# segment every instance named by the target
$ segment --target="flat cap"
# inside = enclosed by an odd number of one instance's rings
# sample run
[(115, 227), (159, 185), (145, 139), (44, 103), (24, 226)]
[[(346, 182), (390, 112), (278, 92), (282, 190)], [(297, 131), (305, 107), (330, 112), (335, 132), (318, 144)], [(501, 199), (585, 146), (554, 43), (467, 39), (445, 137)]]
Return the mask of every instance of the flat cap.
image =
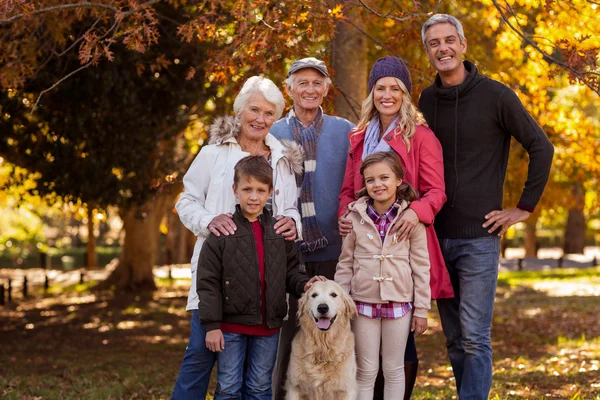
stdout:
[(326, 77), (330, 77), (326, 66), (324, 62), (320, 60), (313, 57), (304, 58), (299, 60), (294, 61), (288, 72), (287, 77), (289, 77), (294, 73), (302, 69), (312, 68), (316, 70)]

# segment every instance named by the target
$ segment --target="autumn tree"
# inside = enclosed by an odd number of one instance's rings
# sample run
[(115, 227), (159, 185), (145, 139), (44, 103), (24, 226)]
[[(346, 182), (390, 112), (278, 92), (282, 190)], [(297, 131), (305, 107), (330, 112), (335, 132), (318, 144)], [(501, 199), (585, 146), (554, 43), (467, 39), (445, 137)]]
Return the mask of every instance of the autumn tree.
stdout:
[[(548, 135), (556, 148), (553, 172), (545, 194), (536, 212), (526, 223), (526, 249), (529, 256), (535, 255), (535, 227), (542, 210), (559, 209), (567, 210), (569, 217), (564, 231), (565, 252), (583, 252), (585, 233), (584, 200), (586, 191), (597, 185), (599, 153), (598, 115), (589, 112), (594, 108), (591, 104), (600, 105), (599, 90), (599, 69), (597, 63), (600, 41), (598, 37), (598, 27), (595, 22), (598, 5), (587, 1), (553, 1), (542, 3), (522, 0), (509, 5), (505, 2), (492, 1), (496, 9), (492, 10), (496, 23), (491, 26), (498, 40), (494, 53), (498, 66), (492, 76), (515, 89), (530, 112)], [(508, 187), (509, 192), (521, 192), (527, 154), (515, 148), (510, 161), (516, 168), (509, 181), (520, 182), (520, 186)], [(564, 101), (575, 96), (578, 100)]]
[[(11, 104), (25, 98), (29, 112), (34, 104), (48, 108), (51, 94), (80, 75), (98, 69), (111, 69), (111, 63), (136, 64), (135, 72), (148, 80), (164, 80), (166, 75), (186, 76), (189, 86), (219, 88), (205, 114), (230, 112), (232, 98), (246, 77), (263, 73), (281, 85), (288, 67), (294, 59), (309, 56), (323, 58), (331, 67), (338, 97), (325, 105), (327, 110), (335, 109), (352, 119), (351, 109), (343, 110), (343, 105), (353, 104), (355, 110), (365, 94), (362, 85), (369, 67), (376, 58), (389, 54), (403, 57), (409, 66), (413, 81), (413, 97), (415, 103), (422, 89), (430, 84), (435, 73), (427, 61), (420, 36), (420, 26), (434, 12), (455, 14), (464, 24), (469, 46), (467, 56), (475, 61), (483, 72), (514, 89), (557, 147), (556, 165), (573, 166), (557, 173), (556, 167), (547, 193), (539, 207), (568, 207), (569, 191), (579, 177), (583, 177), (583, 189), (592, 184), (598, 161), (591, 122), (577, 125), (577, 135), (568, 133), (564, 110), (556, 108), (557, 89), (577, 84), (584, 98), (598, 98), (598, 25), (594, 22), (599, 3), (593, 1), (475, 0), (456, 2), (437, 0), (368, 1), (362, 0), (310, 2), (297, 0), (287, 1), (257, 0), (252, 2), (221, 0), (200, 3), (177, 0), (63, 2), (48, 0), (38, 2), (9, 0), (0, 9), (0, 84)], [(526, 164), (526, 154), (514, 148), (506, 188), (508, 200), (523, 189), (519, 179)], [(159, 46), (163, 39), (191, 49), (204, 48), (204, 56), (197, 59), (178, 57), (180, 64), (175, 64), (173, 57), (160, 57), (169, 51)], [(51, 126), (44, 116), (22, 112), (20, 121), (4, 111), (13, 130), (19, 126)], [(161, 174), (149, 174), (143, 184), (151, 199), (153, 181), (168, 169), (153, 168)], [(159, 149), (171, 148), (166, 136), (152, 137)], [(138, 82), (139, 96), (131, 95), (131, 101), (142, 101), (146, 83)], [(184, 111), (170, 110), (172, 117), (194, 115), (190, 108)], [(578, 156), (577, 145), (582, 142), (586, 158)], [(43, 76), (50, 67), (54, 68), (53, 80)], [(137, 57), (148, 57), (140, 70)], [(570, 115), (577, 115), (577, 107), (573, 107)], [(174, 15), (163, 10), (178, 9)], [(122, 176), (127, 182), (129, 169)], [(70, 61), (58, 61), (68, 56)]]
[[(64, 201), (77, 200), (102, 207), (113, 204), (118, 205), (126, 234), (120, 262), (108, 283), (130, 288), (154, 287), (152, 269), (156, 260), (160, 222), (165, 211), (171, 208), (179, 189), (165, 184), (165, 177), (183, 169), (191, 157), (181, 135), (202, 109), (213, 88), (199, 80), (185, 80), (186, 72), (207, 55), (203, 46), (191, 46), (177, 39), (175, 30), (187, 17), (172, 8), (162, 6), (155, 11), (165, 18), (157, 18), (154, 28), (162, 32), (156, 44), (141, 53), (129, 50), (120, 42), (111, 46), (113, 60), (99, 59), (97, 67), (83, 69), (47, 92), (31, 114), (37, 96), (79, 65), (77, 54), (68, 52), (63, 56), (50, 58), (43, 69), (17, 89), (9, 89), (0, 95), (2, 139), (0, 143), (0, 154), (8, 160), (39, 175), (34, 193), (42, 195), (58, 194)], [(79, 32), (97, 21), (84, 18), (71, 28)]]

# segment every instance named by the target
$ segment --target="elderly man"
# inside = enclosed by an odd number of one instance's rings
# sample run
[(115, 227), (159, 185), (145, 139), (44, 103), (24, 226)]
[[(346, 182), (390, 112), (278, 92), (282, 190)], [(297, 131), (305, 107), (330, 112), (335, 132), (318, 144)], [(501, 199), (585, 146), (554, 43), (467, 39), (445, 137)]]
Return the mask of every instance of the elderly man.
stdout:
[[(435, 226), (456, 297), (437, 301), (460, 400), (487, 399), (492, 381), (491, 325), (497, 281), (500, 238), (512, 224), (526, 220), (539, 201), (548, 179), (553, 155), (553, 147), (542, 130), (526, 110), (515, 93), (505, 85), (481, 75), (473, 63), (462, 58), (468, 46), (462, 25), (456, 18), (445, 14), (436, 14), (426, 21), (422, 28), (422, 38), (430, 63), (438, 72), (433, 85), (424, 90), (418, 105), (443, 148), (447, 202), (437, 216)], [(527, 180), (519, 202), (515, 208), (502, 209), (503, 186), (512, 136), (525, 148), (529, 156)]]
[[(298, 241), (298, 249), (309, 276), (320, 275), (333, 279), (338, 258), (340, 254), (342, 241), (338, 231), (337, 218), (338, 198), (343, 180), (349, 143), (347, 134), (353, 129), (354, 125), (345, 119), (324, 114), (320, 106), (328, 92), (331, 81), (325, 63), (315, 58), (305, 58), (294, 62), (289, 70), (285, 84), (287, 92), (293, 99), (293, 106), (288, 115), (273, 125), (270, 133), (281, 140), (293, 140), (303, 147), (304, 169), (303, 175), (297, 177), (299, 192), (299, 206), (302, 222), (301, 240)], [(297, 309), (297, 299), (290, 295), (289, 319), (284, 323), (281, 333), (278, 356), (273, 384), (275, 399), (283, 399), (285, 395), (284, 385), (290, 355), (292, 339), (297, 330), (295, 318)]]

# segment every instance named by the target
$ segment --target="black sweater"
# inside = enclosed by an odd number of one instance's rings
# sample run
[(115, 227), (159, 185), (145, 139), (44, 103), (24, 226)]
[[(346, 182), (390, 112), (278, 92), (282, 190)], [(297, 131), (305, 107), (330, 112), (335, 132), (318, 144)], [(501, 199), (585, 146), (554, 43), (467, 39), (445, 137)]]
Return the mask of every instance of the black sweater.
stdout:
[(446, 191), (448, 200), (436, 218), (435, 227), (440, 238), (471, 238), (491, 235), (481, 226), (485, 221), (484, 217), (489, 211), (502, 209), (503, 187), (509, 155), (511, 135), (528, 151), (530, 158), (526, 183), (517, 207), (532, 212), (543, 192), (549, 176), (554, 149), (544, 132), (526, 110), (515, 93), (505, 85), (481, 75), (473, 63), (464, 60), (468, 75), (464, 82), (455, 86), (444, 87), (438, 74), (433, 85), (423, 91), (419, 101), (419, 106), (431, 128), (440, 141), (443, 149)]

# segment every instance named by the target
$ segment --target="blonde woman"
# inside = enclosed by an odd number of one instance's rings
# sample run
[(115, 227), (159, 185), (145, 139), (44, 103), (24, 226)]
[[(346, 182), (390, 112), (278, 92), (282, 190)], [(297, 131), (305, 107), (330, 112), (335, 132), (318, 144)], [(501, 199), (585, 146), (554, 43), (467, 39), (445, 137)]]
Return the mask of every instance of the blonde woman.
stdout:
[[(413, 104), (410, 96), (411, 84), (409, 72), (404, 62), (399, 58), (388, 56), (376, 61), (371, 70), (368, 85), (369, 94), (362, 106), (360, 121), (355, 129), (349, 134), (350, 146), (343, 185), (339, 199), (340, 203), (338, 212), (340, 233), (345, 236), (352, 231), (352, 224), (347, 217), (349, 204), (357, 199), (356, 195), (363, 188), (363, 178), (360, 173), (361, 164), (367, 156), (380, 151), (394, 151), (399, 157), (406, 173), (404, 179), (419, 192), (419, 198), (411, 203), (409, 207), (391, 228), (390, 233), (396, 233), (399, 241), (410, 237), (420, 222), (426, 225), (427, 243), (431, 267), (431, 299), (448, 298), (454, 297), (452, 287), (433, 225), (434, 218), (446, 200), (444, 178), (442, 149), (438, 140), (430, 129), (426, 126), (422, 115)], [(413, 334), (408, 339), (405, 355), (405, 368), (406, 383), (405, 400), (410, 397), (417, 373), (418, 362)], [(381, 385), (376, 385), (376, 399), (381, 397), (378, 393)]]

